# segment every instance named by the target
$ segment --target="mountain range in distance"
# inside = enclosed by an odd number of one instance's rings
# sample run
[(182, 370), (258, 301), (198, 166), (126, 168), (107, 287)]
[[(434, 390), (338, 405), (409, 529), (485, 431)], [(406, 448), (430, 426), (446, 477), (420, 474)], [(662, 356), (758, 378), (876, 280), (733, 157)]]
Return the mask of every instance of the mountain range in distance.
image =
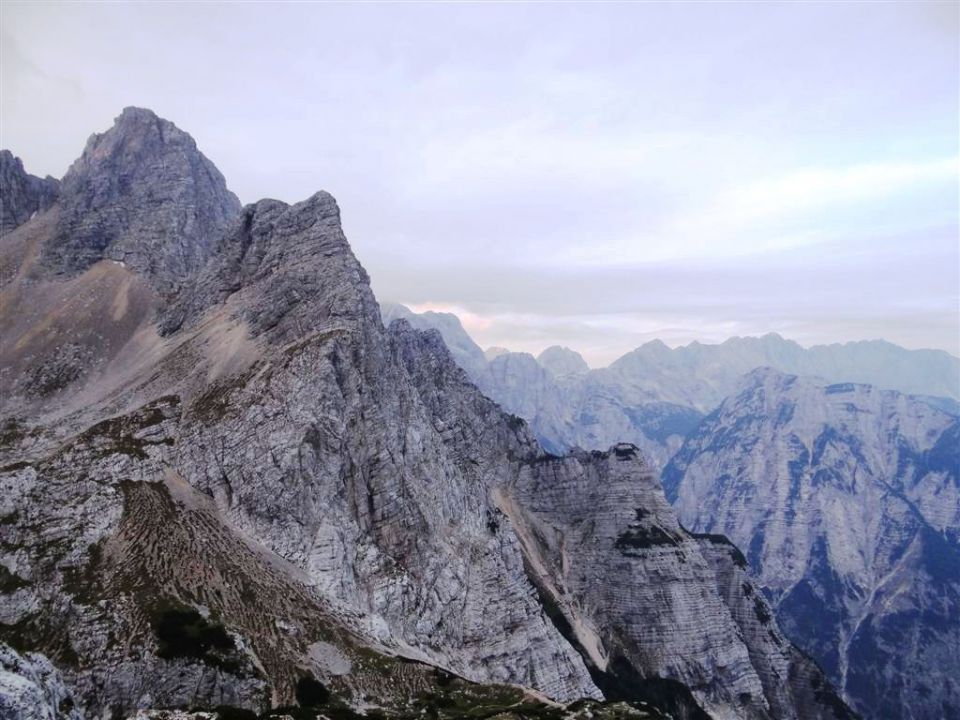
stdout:
[(820, 378), (832, 383), (849, 382), (868, 384), (912, 395), (948, 413), (960, 413), (960, 359), (940, 350), (908, 350), (881, 340), (814, 346), (807, 349), (774, 333), (759, 337), (735, 337), (715, 346), (696, 342), (672, 349), (659, 340), (646, 343), (604, 368), (590, 369), (577, 351), (555, 345), (537, 356), (496, 348), (484, 352), (465, 331), (456, 315), (431, 311), (418, 314), (397, 303), (381, 303), (385, 320), (402, 317), (418, 328), (439, 330), (454, 357), (479, 387), (507, 410), (526, 419), (544, 447), (555, 453), (577, 446), (589, 449), (605, 448), (618, 441), (630, 441), (641, 447), (649, 460), (662, 467), (689, 430), (737, 388), (743, 376), (758, 367), (771, 367), (785, 373)]

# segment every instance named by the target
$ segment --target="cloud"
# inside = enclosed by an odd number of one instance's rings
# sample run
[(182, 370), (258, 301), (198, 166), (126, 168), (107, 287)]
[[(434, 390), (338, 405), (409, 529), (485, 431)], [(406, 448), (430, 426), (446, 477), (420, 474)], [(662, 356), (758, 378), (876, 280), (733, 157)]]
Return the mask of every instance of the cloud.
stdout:
[(942, 28), (957, 15), (922, 3), (885, 3), (866, 14), (857, 4), (424, 4), (148, 5), (4, 2), (1, 138), (34, 173), (62, 174), (92, 132), (104, 129), (124, 105), (145, 104), (189, 131), (246, 203), (267, 196), (295, 202), (322, 188), (337, 196), (350, 242), (383, 299), (457, 309), (486, 342), (535, 350), (560, 341), (600, 362), (657, 333), (667, 339), (722, 339), (723, 334), (792, 330), (814, 341), (853, 339), (881, 332), (892, 340), (957, 350), (960, 323), (957, 160), (960, 150), (958, 35)]

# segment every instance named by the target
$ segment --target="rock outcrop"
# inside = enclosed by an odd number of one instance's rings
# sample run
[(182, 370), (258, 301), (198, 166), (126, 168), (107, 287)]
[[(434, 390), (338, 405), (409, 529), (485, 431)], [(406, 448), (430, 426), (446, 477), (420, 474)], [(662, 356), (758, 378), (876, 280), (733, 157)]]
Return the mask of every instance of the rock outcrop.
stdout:
[(421, 313), (414, 313), (404, 306), (396, 303), (380, 302), (381, 314), (384, 323), (387, 327), (396, 319), (402, 319), (418, 330), (438, 330), (457, 364), (465, 370), (470, 378), (475, 380), (484, 375), (486, 367), (486, 358), (484, 353), (466, 332), (457, 316), (451, 313), (429, 311)]
[(664, 485), (683, 524), (696, 531), (725, 534), (745, 550), (751, 568), (787, 634), (818, 661), (856, 709), (871, 718), (938, 718), (956, 715), (960, 706), (960, 571), (960, 420), (912, 397), (863, 385), (833, 384), (759, 369), (746, 378), (743, 388), (704, 420), (664, 470)]
[(26, 173), (21, 160), (13, 155), (9, 150), (0, 150), (0, 236), (10, 232), (29, 220), (35, 214), (47, 210), (56, 200), (59, 188), (59, 182), (52, 177), (40, 178)]
[[(99, 272), (115, 283), (80, 302), (42, 310), (39, 324), (0, 314), (6, 334), (0, 355), (10, 399), (0, 419), (0, 562), (5, 571), (0, 636), (23, 652), (41, 652), (58, 667), (82, 714), (120, 716), (153, 707), (240, 706), (259, 710), (329, 693), (331, 702), (422, 715), (450, 681), (475, 704), (496, 693), (521, 701), (516, 685), (560, 701), (607, 696), (669, 709), (678, 717), (845, 717), (828, 692), (811, 700), (788, 682), (793, 676), (827, 687), (787, 643), (777, 644), (738, 619), (740, 601), (726, 589), (729, 562), (683, 532), (633, 446), (559, 459), (542, 451), (521, 419), (506, 415), (465, 377), (437, 332), (419, 332), (400, 319), (384, 327), (365, 272), (349, 249), (333, 197), (322, 192), (295, 206), (265, 199), (231, 215), (233, 204), (188, 137), (144, 111), (125, 111), (114, 130), (91, 141), (50, 211), (5, 236), (0, 249), (11, 279), (6, 291), (23, 306), (39, 286), (51, 297), (94, 286)], [(33, 368), (50, 366), (53, 380), (39, 393)], [(782, 688), (766, 683), (772, 667), (787, 674)], [(162, 193), (147, 191), (159, 173)]]

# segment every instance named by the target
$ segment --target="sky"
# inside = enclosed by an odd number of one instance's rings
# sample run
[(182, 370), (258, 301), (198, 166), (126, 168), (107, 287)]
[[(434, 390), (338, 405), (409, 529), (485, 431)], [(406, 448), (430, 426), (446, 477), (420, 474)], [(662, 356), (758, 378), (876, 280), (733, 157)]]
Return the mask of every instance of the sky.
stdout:
[(338, 198), (346, 233), (380, 300), (457, 313), (480, 345), (536, 352), (556, 343), (578, 349), (592, 366), (600, 366), (656, 337), (671, 345), (777, 332), (804, 345), (881, 338), (912, 348), (939, 348), (960, 356), (960, 5), (954, 2), (662, 3), (369, 3), (362, 4), (22, 3), (0, 3), (0, 144), (22, 158), (29, 173), (62, 176), (91, 133), (106, 130), (125, 105), (147, 106), (191, 134), (245, 204), (267, 196), (294, 203), (323, 188)]

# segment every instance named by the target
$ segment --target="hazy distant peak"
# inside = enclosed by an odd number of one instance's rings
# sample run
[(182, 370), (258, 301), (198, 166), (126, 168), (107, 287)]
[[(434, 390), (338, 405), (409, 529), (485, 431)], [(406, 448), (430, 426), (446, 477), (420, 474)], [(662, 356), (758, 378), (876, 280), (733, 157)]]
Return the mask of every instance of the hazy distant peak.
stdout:
[(770, 366), (762, 366), (755, 368), (744, 374), (739, 383), (739, 390), (762, 386), (788, 386), (797, 381), (798, 376)]
[(636, 354), (661, 358), (669, 356), (674, 351), (661, 340), (657, 338), (644, 343), (632, 351), (625, 354), (621, 359)]
[(533, 368), (543, 369), (535, 356), (530, 353), (522, 351), (508, 351), (498, 355), (490, 361), (493, 364), (521, 364)]
[(566, 347), (554, 345), (546, 349), (537, 357), (537, 361), (547, 370), (556, 376), (576, 374), (589, 371), (589, 367), (580, 354)]
[(484, 351), (484, 355), (487, 361), (491, 361), (500, 356), (512, 352), (508, 349), (500, 346), (491, 346)]
[(403, 304), (385, 301), (380, 303), (381, 318), (384, 324), (389, 326), (393, 320), (400, 318), (405, 320), (413, 327), (419, 330), (435, 329), (439, 332), (451, 354), (460, 366), (472, 374), (480, 373), (485, 368), (486, 362), (483, 352), (464, 329), (458, 317), (452, 313), (430, 311), (422, 313), (415, 313)]

